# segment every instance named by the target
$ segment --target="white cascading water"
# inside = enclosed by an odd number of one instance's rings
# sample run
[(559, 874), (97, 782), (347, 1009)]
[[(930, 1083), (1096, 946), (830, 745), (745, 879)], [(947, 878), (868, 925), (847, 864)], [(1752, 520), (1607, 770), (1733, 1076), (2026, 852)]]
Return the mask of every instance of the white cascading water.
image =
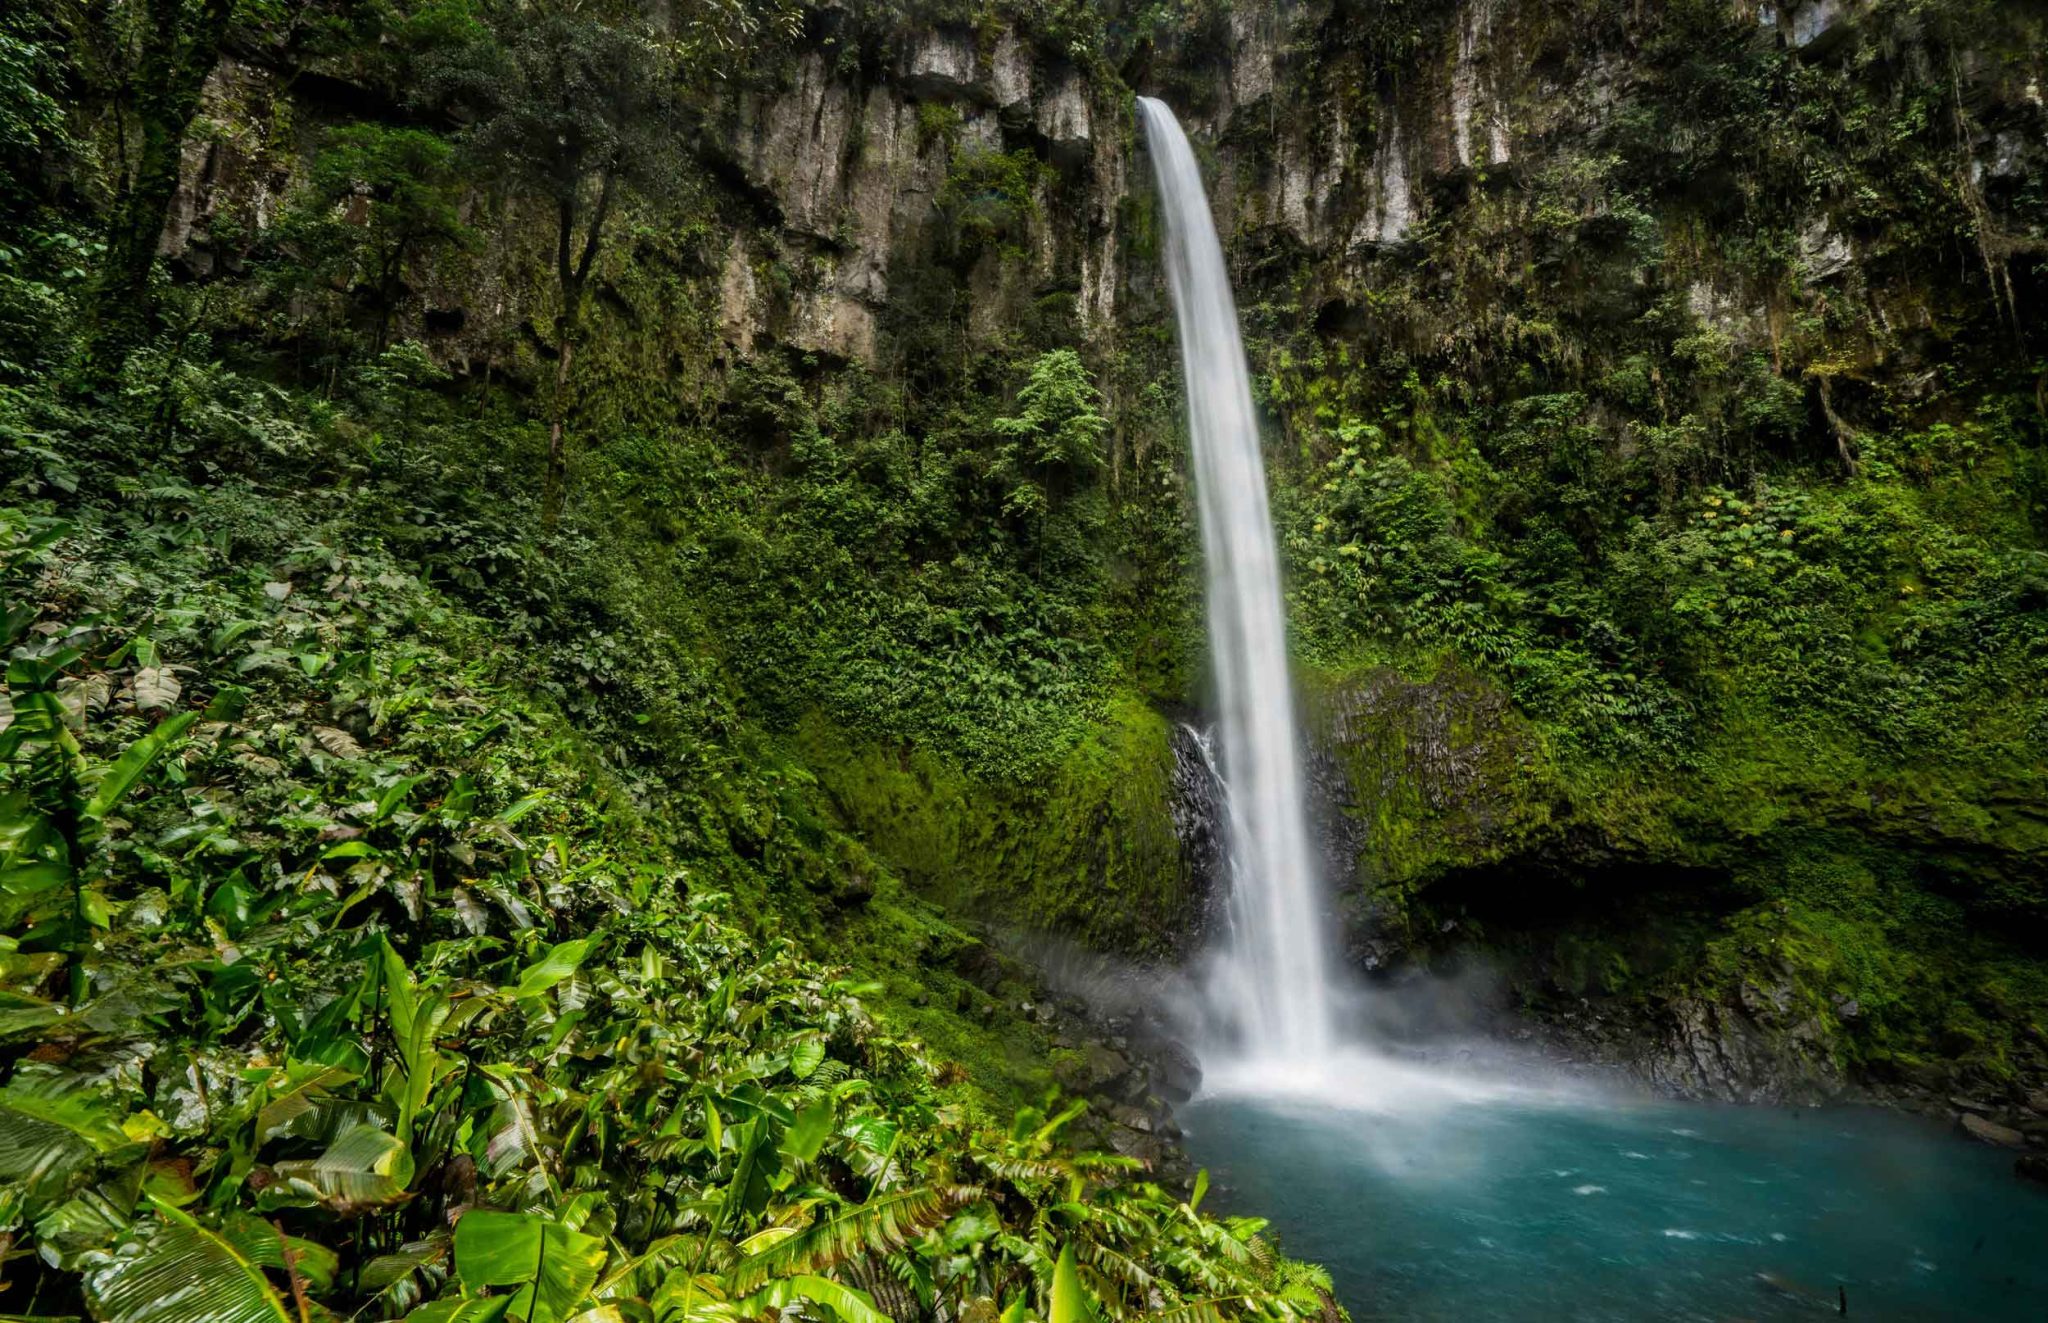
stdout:
[(1165, 267), (1178, 326), (1206, 571), (1208, 632), (1215, 678), (1233, 881), (1227, 949), (1219, 954), (1213, 1000), (1235, 1020), (1232, 1036), (1241, 1055), (1274, 1063), (1318, 1063), (1334, 1043), (1333, 994), (1320, 922), (1319, 885), (1306, 817), (1277, 553), (1246, 359), (1223, 255), (1191, 148), (1172, 110), (1156, 99), (1137, 99), (1165, 217)]

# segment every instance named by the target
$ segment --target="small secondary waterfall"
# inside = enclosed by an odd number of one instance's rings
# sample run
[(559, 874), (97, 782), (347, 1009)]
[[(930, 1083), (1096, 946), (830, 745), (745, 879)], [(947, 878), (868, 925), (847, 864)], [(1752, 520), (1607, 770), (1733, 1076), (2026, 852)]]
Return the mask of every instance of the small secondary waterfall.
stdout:
[(1206, 568), (1208, 632), (1215, 676), (1233, 879), (1228, 947), (1218, 965), (1216, 997), (1234, 1016), (1238, 1045), (1247, 1055), (1289, 1061), (1318, 1057), (1334, 1040), (1327, 956), (1318, 920), (1318, 881), (1307, 827), (1277, 554), (1246, 360), (1224, 260), (1192, 150), (1173, 112), (1159, 100), (1137, 99), (1165, 216), (1165, 269), (1177, 318)]

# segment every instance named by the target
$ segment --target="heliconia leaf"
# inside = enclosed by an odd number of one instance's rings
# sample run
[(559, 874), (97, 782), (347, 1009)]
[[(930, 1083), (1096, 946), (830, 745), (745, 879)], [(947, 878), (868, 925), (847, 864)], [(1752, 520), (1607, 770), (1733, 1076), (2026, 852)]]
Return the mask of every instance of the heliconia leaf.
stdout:
[(342, 1133), (318, 1159), (279, 1162), (274, 1167), (280, 1178), (314, 1194), (324, 1205), (342, 1212), (356, 1212), (403, 1202), (408, 1196), (406, 1189), (414, 1173), (414, 1160), (408, 1147), (397, 1137), (368, 1124), (357, 1124)]
[(542, 958), (524, 970), (513, 995), (520, 999), (542, 994), (568, 978), (579, 968), (595, 944), (595, 938), (581, 938), (554, 944)]
[(95, 1318), (108, 1323), (294, 1323), (294, 1317), (259, 1267), (229, 1241), (173, 1207), (153, 1200), (161, 1219), (147, 1241), (129, 1241), (106, 1262), (85, 1272), (85, 1290)]
[(627, 1323), (626, 1316), (617, 1305), (603, 1304), (581, 1312), (569, 1319), (566, 1323)]
[[(305, 1282), (319, 1292), (332, 1286), (339, 1265), (339, 1257), (335, 1251), (316, 1242), (297, 1237), (281, 1237), (276, 1226), (250, 1214), (229, 1215), (222, 1227), (223, 1238), (253, 1264), (286, 1272), (295, 1270)], [(291, 1256), (290, 1266), (285, 1262), (287, 1246)]]
[(586, 1299), (608, 1256), (603, 1239), (576, 1232), (542, 1217), (474, 1209), (461, 1217), (455, 1228), (456, 1273), (465, 1288), (473, 1290), (491, 1286), (510, 1286), (522, 1288), (513, 1298), (518, 1316), (524, 1317), (529, 1305), (541, 1306), (534, 1318), (561, 1321)]
[(1093, 1323), (1095, 1312), (1092, 1301), (1079, 1275), (1074, 1246), (1070, 1241), (1062, 1250), (1056, 1263), (1052, 1282), (1049, 1315), (1049, 1323)]
[(131, 1141), (99, 1101), (62, 1081), (19, 1076), (0, 1095), (0, 1180), (25, 1192), (33, 1199), (60, 1198), (76, 1176), (90, 1168), (99, 1157), (126, 1146)]
[(0, 870), (0, 921), (11, 925), (16, 915), (32, 906), (36, 898), (66, 885), (71, 881), (72, 872), (68, 864), (62, 861), (41, 861), (20, 864)]
[(799, 1301), (807, 1301), (830, 1310), (843, 1323), (893, 1323), (889, 1316), (881, 1312), (866, 1293), (827, 1278), (807, 1274), (778, 1279), (761, 1290), (735, 1303), (737, 1317), (754, 1318), (770, 1310), (780, 1311)]
[(744, 1256), (758, 1253), (799, 1233), (802, 1228), (794, 1226), (770, 1226), (742, 1241), (737, 1247), (740, 1254)]
[(195, 712), (183, 712), (167, 718), (152, 731), (131, 745), (102, 777), (82, 815), (90, 819), (102, 819), (127, 795), (148, 768), (200, 715)]
[(388, 787), (378, 799), (373, 817), (375, 822), (382, 822), (404, 803), (413, 788), (426, 779), (426, 774), (403, 777)]
[(406, 1323), (498, 1323), (505, 1318), (514, 1298), (508, 1295), (477, 1299), (458, 1299), (432, 1302), (406, 1315)]
[(280, 1134), (299, 1134), (307, 1118), (315, 1114), (319, 1106), (336, 1089), (358, 1078), (356, 1074), (340, 1067), (315, 1063), (292, 1062), (287, 1065), (282, 1082), (274, 1085), (270, 1098), (256, 1114), (256, 1136), (259, 1144)]
[(814, 1160), (832, 1130), (834, 1107), (829, 1095), (801, 1112), (785, 1132), (781, 1147), (786, 1155), (807, 1163)]
[(182, 685), (170, 667), (152, 666), (139, 670), (131, 683), (136, 706), (139, 711), (168, 711), (175, 708), (182, 693)]
[(379, 936), (374, 957), (377, 963), (375, 976), (381, 979), (381, 998), (383, 1008), (389, 1019), (394, 1036), (402, 1042), (412, 1036), (417, 1008), (417, 995), (414, 981), (403, 960), (385, 937)]

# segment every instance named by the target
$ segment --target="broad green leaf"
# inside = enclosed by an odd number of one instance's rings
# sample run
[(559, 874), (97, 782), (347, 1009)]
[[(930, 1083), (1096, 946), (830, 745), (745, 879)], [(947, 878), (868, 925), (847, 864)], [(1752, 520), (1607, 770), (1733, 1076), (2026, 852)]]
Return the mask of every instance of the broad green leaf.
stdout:
[(335, 1251), (316, 1242), (297, 1237), (281, 1236), (276, 1226), (250, 1214), (241, 1213), (228, 1216), (222, 1227), (223, 1236), (241, 1255), (257, 1266), (274, 1268), (281, 1273), (288, 1272), (285, 1251), (289, 1246), (293, 1267), (305, 1282), (317, 1291), (325, 1291), (332, 1286), (340, 1262)]
[(0, 1180), (17, 1186), (36, 1200), (59, 1198), (103, 1156), (128, 1145), (130, 1140), (104, 1106), (90, 1095), (56, 1079), (19, 1077), (0, 1093)]
[(417, 995), (414, 981), (403, 960), (385, 937), (378, 936), (374, 977), (380, 977), (382, 1007), (389, 1020), (394, 1037), (403, 1042), (412, 1036), (417, 1009)]
[(159, 1201), (153, 1201), (162, 1220), (147, 1241), (132, 1241), (118, 1249), (110, 1260), (85, 1272), (85, 1290), (95, 1318), (107, 1323), (295, 1323), (295, 1319), (259, 1267), (229, 1241), (183, 1213)]
[(148, 768), (200, 715), (195, 712), (183, 712), (168, 718), (149, 733), (131, 745), (102, 777), (83, 813), (88, 819), (102, 819), (127, 795)]
[(515, 1297), (503, 1295), (480, 1299), (463, 1299), (436, 1301), (421, 1307), (406, 1315), (406, 1323), (502, 1323)]
[(893, 1323), (889, 1316), (881, 1312), (866, 1293), (829, 1279), (813, 1275), (798, 1275), (778, 1280), (734, 1304), (739, 1317), (754, 1318), (769, 1310), (781, 1311), (800, 1301), (807, 1301), (829, 1309), (843, 1323)]
[(42, 1028), (64, 1019), (69, 1013), (64, 1006), (0, 988), (0, 1039)]
[(545, 791), (522, 799), (509, 806), (494, 817), (496, 822), (509, 825), (517, 822), (537, 808), (545, 797)]
[(801, 1112), (785, 1132), (782, 1143), (783, 1153), (803, 1163), (813, 1162), (832, 1129), (834, 1114), (833, 1101), (828, 1096)]
[(455, 1230), (456, 1273), (466, 1290), (510, 1286), (523, 1288), (514, 1297), (514, 1315), (524, 1318), (528, 1305), (539, 1304), (535, 1319), (558, 1323), (584, 1302), (608, 1255), (603, 1241), (534, 1215), (473, 1210), (458, 1220)]
[(770, 1226), (741, 1242), (736, 1249), (743, 1256), (757, 1254), (801, 1232), (802, 1228), (795, 1226)]
[(1091, 1323), (1096, 1318), (1093, 1304), (1079, 1275), (1074, 1246), (1070, 1241), (1060, 1252), (1053, 1275), (1048, 1323)]
[(538, 961), (524, 970), (513, 995), (520, 999), (542, 994), (573, 975), (587, 957), (595, 942), (596, 938), (581, 938), (557, 943)]
[(389, 786), (378, 799), (373, 820), (381, 823), (403, 804), (415, 786), (427, 779), (425, 774), (403, 777)]
[(295, 1061), (287, 1064), (282, 1082), (274, 1084), (269, 1099), (258, 1111), (256, 1119), (256, 1137), (259, 1144), (280, 1134), (302, 1134), (309, 1118), (315, 1115), (319, 1106), (331, 1096), (332, 1091), (359, 1078), (354, 1072), (333, 1065)]
[(806, 1079), (818, 1069), (825, 1057), (825, 1045), (822, 1037), (811, 1035), (800, 1039), (790, 1050), (790, 1073), (798, 1080)]
[(357, 1124), (342, 1133), (318, 1159), (278, 1162), (274, 1167), (280, 1178), (315, 1195), (322, 1204), (345, 1213), (389, 1206), (407, 1199), (406, 1187), (414, 1175), (414, 1161), (408, 1146), (396, 1136), (367, 1124)]
[(779, 1154), (767, 1130), (768, 1122), (758, 1117), (733, 1128), (735, 1167), (721, 1204), (718, 1222), (720, 1229), (761, 1210), (772, 1192), (770, 1182), (780, 1164)]
[(12, 927), (24, 913), (36, 909), (39, 898), (46, 897), (68, 885), (73, 874), (67, 862), (54, 860), (19, 864), (0, 871), (0, 922)]

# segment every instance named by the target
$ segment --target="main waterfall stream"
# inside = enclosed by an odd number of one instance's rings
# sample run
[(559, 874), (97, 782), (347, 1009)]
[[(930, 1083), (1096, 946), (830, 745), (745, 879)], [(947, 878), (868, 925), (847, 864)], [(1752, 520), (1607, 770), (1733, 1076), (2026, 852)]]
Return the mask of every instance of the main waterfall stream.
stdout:
[(1218, 711), (1232, 870), (1228, 947), (1217, 964), (1213, 1004), (1235, 1015), (1234, 1043), (1240, 1054), (1264, 1059), (1266, 1070), (1300, 1069), (1322, 1059), (1335, 1039), (1314, 867), (1302, 790), (1278, 561), (1249, 377), (1231, 287), (1193, 152), (1172, 111), (1156, 99), (1138, 98), (1165, 215), (1167, 280), (1177, 317), (1206, 571), (1208, 629)]
[(1203, 981), (1205, 1094), (1183, 1111), (1191, 1154), (1216, 1170), (1225, 1197), (1272, 1216), (1290, 1251), (1327, 1264), (1356, 1319), (1700, 1319), (1807, 1317), (1849, 1306), (1857, 1317), (1888, 1319), (2040, 1319), (2048, 1315), (2048, 1193), (2016, 1182), (2008, 1155), (1960, 1141), (1925, 1122), (1869, 1111), (1736, 1108), (1644, 1100), (1582, 1081), (1561, 1081), (1481, 1050), (1492, 1067), (1445, 1067), (1452, 1045), (1424, 1052), (1378, 1044), (1344, 1026), (1338, 1008), (1351, 999), (1328, 948), (1301, 773), (1278, 559), (1249, 375), (1227, 271), (1192, 149), (1168, 106), (1138, 99), (1165, 219), (1165, 268), (1177, 321), (1205, 562), (1208, 618), (1231, 872), (1227, 935)]

